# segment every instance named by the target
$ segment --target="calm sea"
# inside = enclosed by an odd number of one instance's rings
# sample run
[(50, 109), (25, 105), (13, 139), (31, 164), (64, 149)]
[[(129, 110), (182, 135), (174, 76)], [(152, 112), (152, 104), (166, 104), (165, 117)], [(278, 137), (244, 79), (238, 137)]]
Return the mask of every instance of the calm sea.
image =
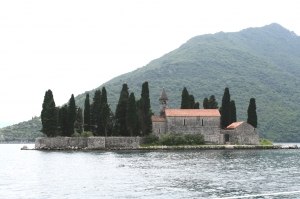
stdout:
[[(84, 199), (93, 198), (222, 198), (238, 196), (266, 194), (266, 196), (254, 196), (248, 198), (300, 198), (300, 150), (219, 150), (197, 151), (89, 151), (21, 151), (20, 148), (24, 145), (12, 144), (0, 144), (0, 198), (40, 198), (68, 198), (72, 199), (77, 198)], [(267, 194), (282, 193), (279, 195), (269, 195)], [(26, 145), (31, 149), (34, 145)]]

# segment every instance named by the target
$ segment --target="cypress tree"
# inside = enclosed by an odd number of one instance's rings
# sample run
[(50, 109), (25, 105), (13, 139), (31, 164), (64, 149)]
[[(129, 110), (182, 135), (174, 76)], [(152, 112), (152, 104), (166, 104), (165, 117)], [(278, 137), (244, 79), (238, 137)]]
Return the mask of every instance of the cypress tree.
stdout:
[(236, 110), (235, 102), (236, 101), (232, 100), (230, 102), (230, 119), (231, 119), (230, 123), (233, 123), (237, 121)]
[(69, 128), (68, 121), (68, 107), (69, 106), (65, 105), (59, 109), (59, 118), (60, 134), (62, 136), (67, 136), (68, 134), (68, 126)]
[(83, 120), (82, 109), (80, 108), (78, 108), (77, 111), (75, 125), (74, 124), (76, 132), (80, 134), (83, 132)]
[(128, 101), (127, 110), (126, 119), (126, 123), (128, 128), (130, 132), (130, 136), (133, 136), (133, 131), (135, 127), (136, 129), (137, 124), (136, 103), (134, 93), (131, 93), (129, 98)]
[(91, 114), (90, 105), (89, 94), (86, 94), (86, 96), (84, 108), (84, 131), (90, 131), (90, 120)]
[(52, 91), (49, 88), (49, 90), (45, 92), (44, 100), (42, 106), (43, 110), (42, 108), (41, 116), (42, 126), (41, 132), (42, 132), (48, 137), (53, 137), (57, 135), (58, 133), (58, 114), (56, 106), (55, 108), (55, 103), (53, 97)]
[(257, 128), (257, 120), (256, 105), (255, 98), (251, 98), (250, 101), (247, 113), (248, 113), (248, 117), (247, 122), (248, 123), (254, 127), (255, 128)]
[(101, 134), (99, 135), (104, 136), (108, 137), (107, 136), (107, 126), (109, 122), (110, 114), (110, 109), (108, 104), (106, 103), (105, 102), (102, 106), (101, 112), (100, 117), (101, 115), (101, 120), (103, 128), (104, 128), (104, 132), (100, 132)]
[(218, 102), (216, 100), (214, 95), (211, 95), (209, 99), (208, 100), (208, 105), (209, 109), (218, 109)]
[(182, 92), (181, 108), (182, 109), (189, 109), (190, 107), (189, 93), (188, 92), (186, 88), (185, 86)]
[(203, 103), (203, 108), (205, 109), (209, 109), (208, 98), (204, 98)]
[(101, 103), (101, 92), (100, 90), (96, 90), (94, 94), (93, 101), (91, 108), (91, 130), (94, 136), (98, 136), (100, 132), (99, 131), (99, 125), (102, 126), (102, 124), (100, 122)]
[(224, 93), (222, 100), (221, 117), (221, 126), (222, 128), (226, 128), (230, 123), (230, 99), (229, 88), (226, 87)]
[(105, 87), (102, 88), (101, 100), (101, 104), (102, 106), (105, 102), (107, 105), (107, 92)]
[(150, 100), (148, 83), (147, 81), (142, 84), (141, 98), (136, 103), (136, 105), (138, 109), (138, 122), (143, 135), (147, 135), (151, 133), (152, 129), (152, 124), (151, 117), (152, 113), (150, 104)]
[(114, 133), (123, 136), (129, 136), (129, 133), (127, 127), (126, 120), (127, 106), (128, 96), (129, 98), (128, 88), (127, 84), (123, 84), (122, 89), (120, 93), (120, 97), (117, 105), (115, 113), (115, 117), (119, 125), (119, 130), (118, 134), (117, 132)]
[(195, 99), (193, 95), (189, 95), (189, 101), (190, 109), (193, 109), (195, 104)]
[(76, 119), (76, 107), (74, 95), (72, 93), (70, 100), (69, 99), (68, 112), (68, 129), (67, 136), (70, 137), (71, 137), (73, 133), (74, 135), (74, 126)]
[(193, 108), (195, 109), (199, 109), (200, 107), (200, 106), (199, 102), (197, 102), (195, 103)]

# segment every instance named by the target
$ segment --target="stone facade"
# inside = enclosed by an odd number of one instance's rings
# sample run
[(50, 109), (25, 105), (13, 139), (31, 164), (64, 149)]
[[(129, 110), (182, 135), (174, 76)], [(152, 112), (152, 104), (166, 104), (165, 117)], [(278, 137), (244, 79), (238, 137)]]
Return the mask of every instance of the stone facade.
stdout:
[(170, 133), (195, 134), (199, 133), (203, 135), (206, 143), (217, 144), (252, 144), (259, 145), (259, 133), (254, 130), (256, 129), (247, 123), (241, 122), (234, 123), (228, 126), (226, 130), (220, 130), (220, 118), (221, 116), (218, 109), (168, 109), (168, 98), (165, 89), (163, 88), (161, 95), (159, 99), (160, 115), (158, 116), (152, 116), (152, 132), (160, 138), (163, 134)]
[(208, 143), (219, 144), (220, 126), (220, 117), (183, 117), (177, 116), (179, 117), (167, 117), (167, 132), (170, 133), (175, 133), (192, 134), (196, 134), (201, 133), (204, 137), (205, 142)]
[(226, 130), (222, 130), (221, 132), (221, 136), (220, 137), (221, 143), (228, 144), (238, 144), (255, 145), (259, 145), (259, 132), (256, 131), (255, 128), (246, 122), (237, 122), (228, 126)]
[(113, 149), (136, 149), (140, 147), (140, 143), (144, 142), (143, 141), (143, 138), (137, 137), (91, 137), (87, 138), (79, 137), (61, 137), (49, 138), (43, 137), (41, 138), (36, 138), (35, 145), (35, 149), (43, 150), (44, 149), (60, 150), (73, 149), (86, 149), (90, 150)]

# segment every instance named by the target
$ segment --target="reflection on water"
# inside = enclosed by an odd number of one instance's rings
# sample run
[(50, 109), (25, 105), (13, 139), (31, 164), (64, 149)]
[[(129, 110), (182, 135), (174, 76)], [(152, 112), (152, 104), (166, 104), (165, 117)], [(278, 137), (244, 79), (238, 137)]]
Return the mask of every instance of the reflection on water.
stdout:
[[(108, 152), (102, 151), (20, 151), (21, 146), (11, 145), (0, 145), (1, 170), (0, 175), (0, 198), (216, 198), (278, 192), (295, 191), (300, 191), (300, 169), (299, 165), (300, 159), (299, 150), (218, 150), (188, 151), (112, 151)], [(299, 194), (257, 197), (255, 198), (300, 198)]]

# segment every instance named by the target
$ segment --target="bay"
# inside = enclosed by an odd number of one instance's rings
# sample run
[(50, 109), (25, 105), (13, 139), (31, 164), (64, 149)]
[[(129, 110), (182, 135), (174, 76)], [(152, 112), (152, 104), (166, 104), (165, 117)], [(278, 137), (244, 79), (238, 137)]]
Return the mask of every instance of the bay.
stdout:
[[(238, 196), (266, 194), (300, 191), (300, 150), (213, 150), (163, 151), (51, 151), (19, 150), (24, 144), (0, 144), (0, 198), (133, 198), (222, 198)], [(300, 198), (300, 193), (287, 193), (280, 195), (250, 197), (253, 198)], [(31, 149), (35, 145), (26, 145)]]

